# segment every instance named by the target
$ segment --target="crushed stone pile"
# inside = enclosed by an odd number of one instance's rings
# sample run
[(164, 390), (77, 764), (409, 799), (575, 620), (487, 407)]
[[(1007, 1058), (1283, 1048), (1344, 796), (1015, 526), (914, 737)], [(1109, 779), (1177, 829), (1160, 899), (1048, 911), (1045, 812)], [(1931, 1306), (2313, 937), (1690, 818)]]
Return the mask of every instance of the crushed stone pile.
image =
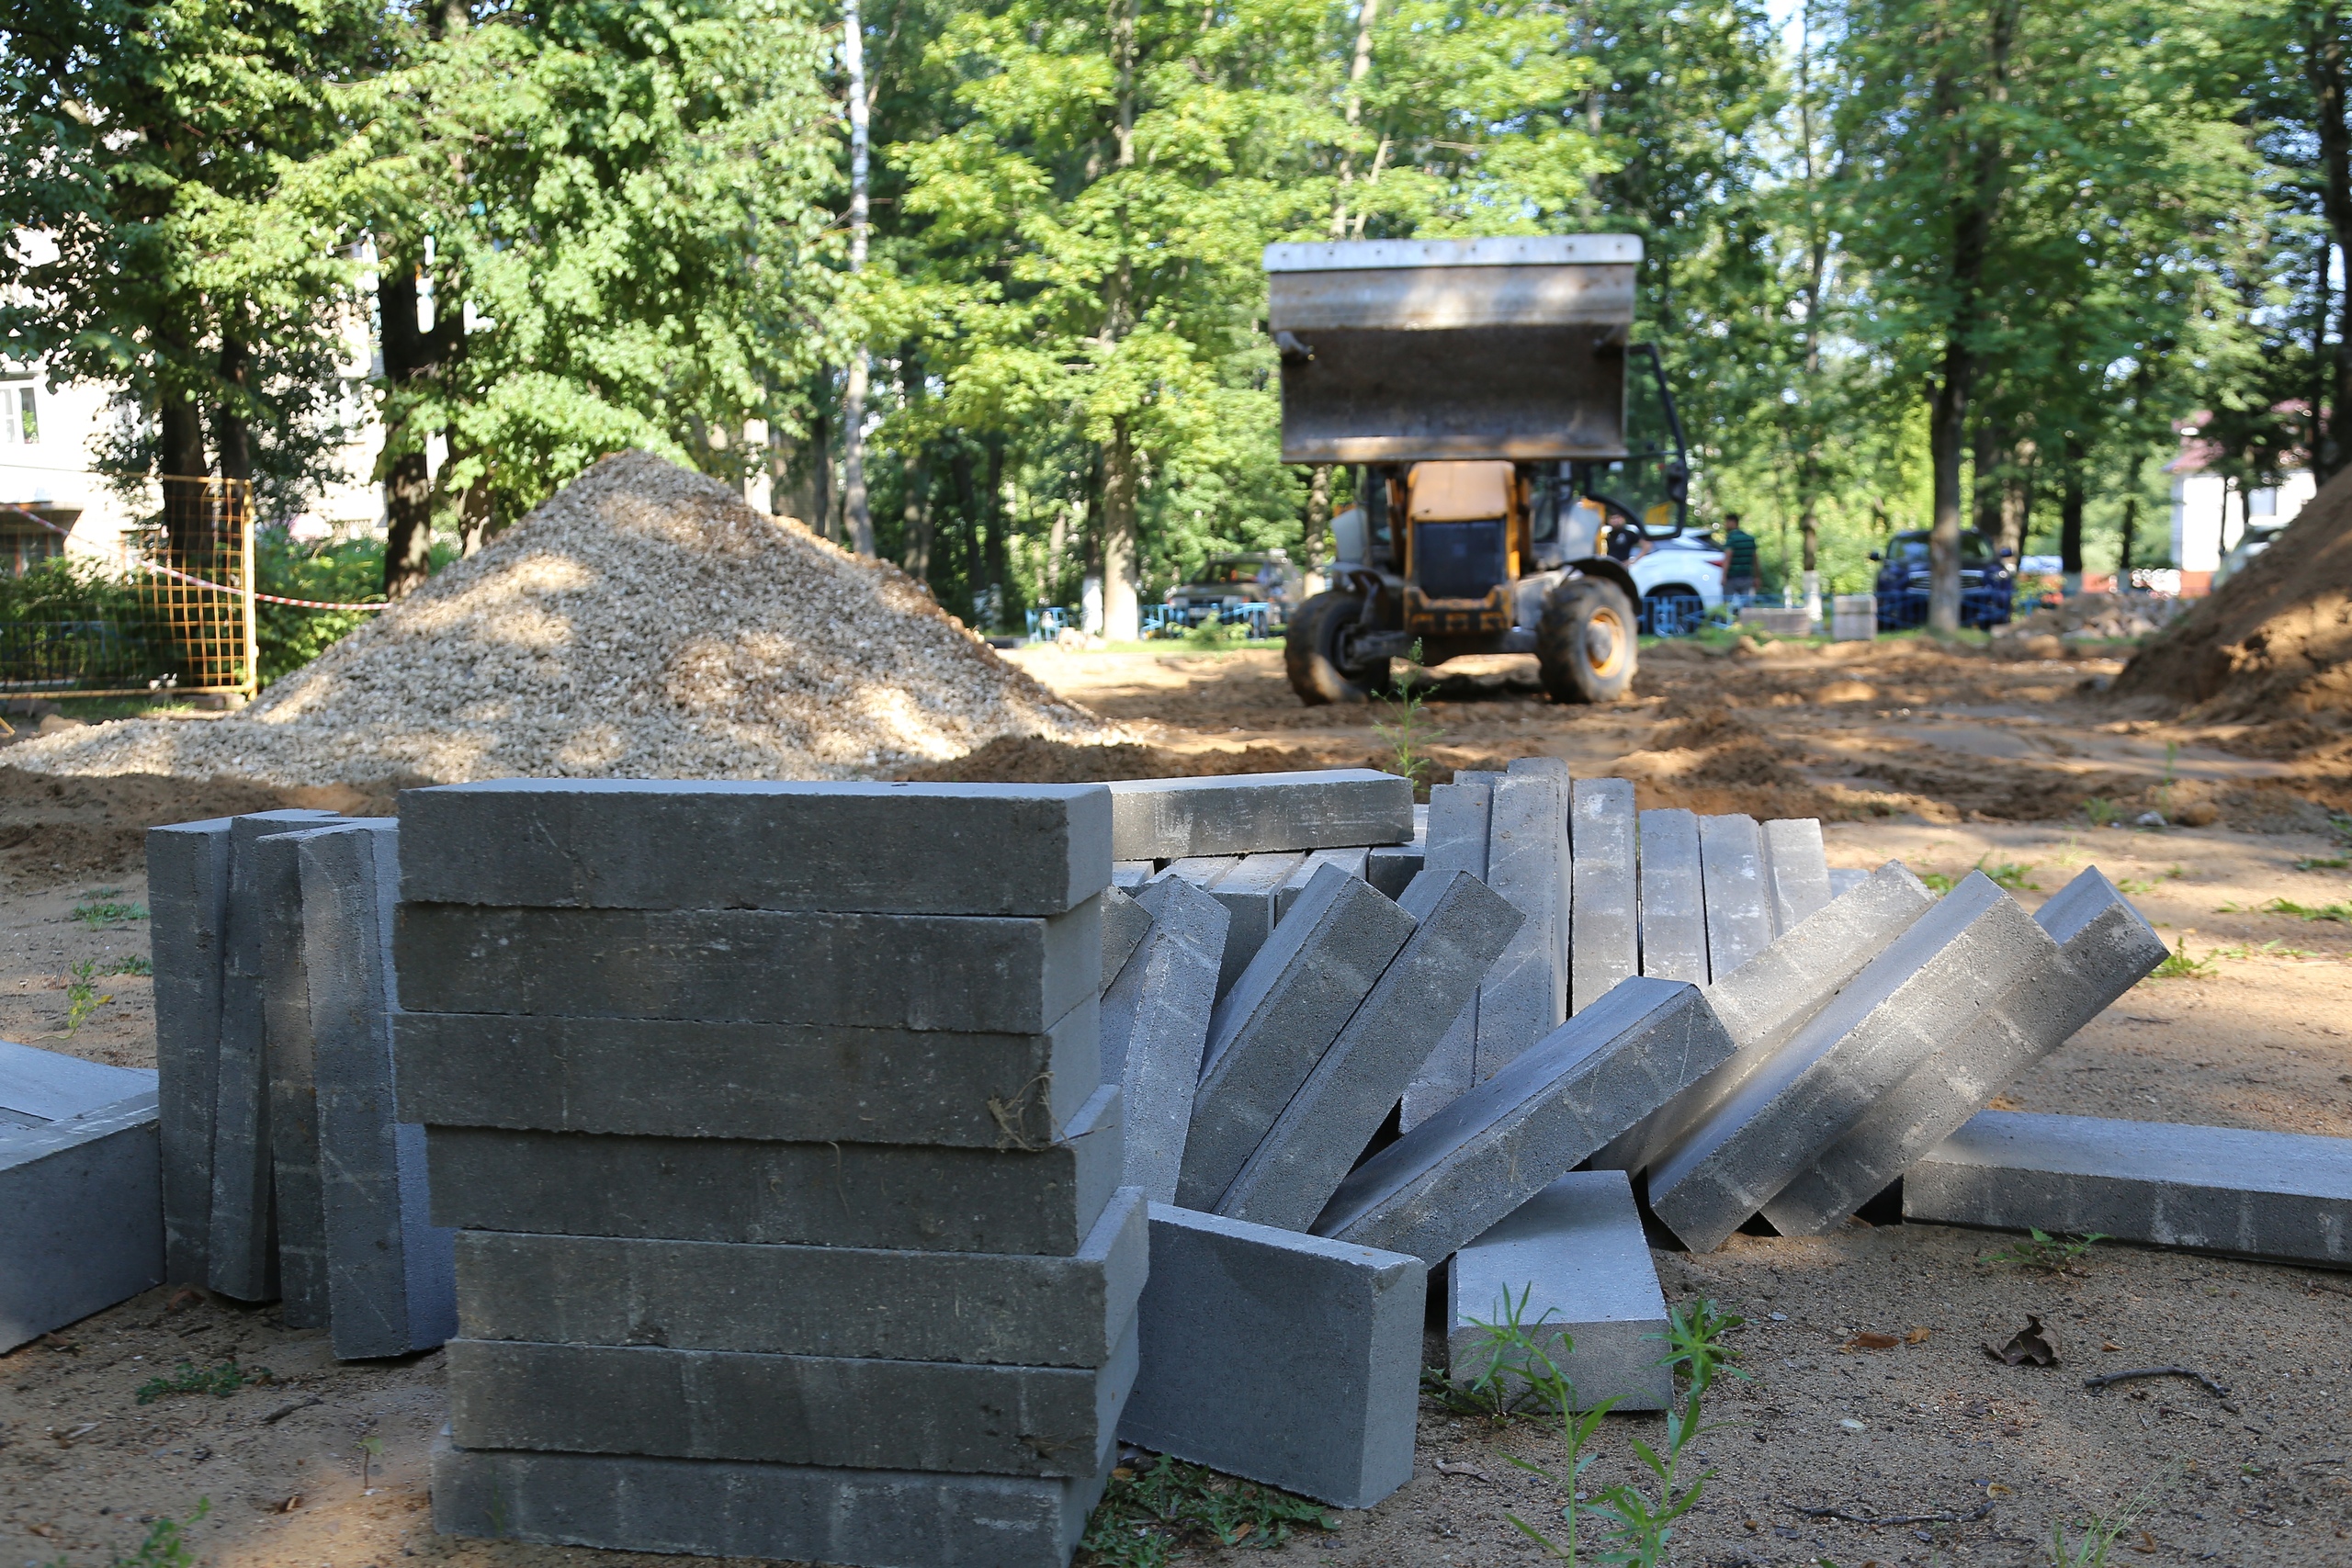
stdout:
[(2039, 636), (2118, 640), (2141, 638), (2165, 628), (2184, 611), (2183, 602), (2174, 598), (2140, 593), (2076, 593), (2055, 606), (2040, 606), (1993, 631), (1995, 641)]
[(2352, 723), (2352, 469), (2332, 479), (2267, 550), (2163, 634), (2144, 646), (2116, 679), (2112, 690), (2119, 698), (2155, 698), (2201, 721), (2262, 723), (2306, 717)]
[(9, 749), (9, 765), (49, 773), (238, 778), (288, 787), (401, 780), (458, 782), (510, 776), (811, 779), (860, 777), (958, 756), (1001, 735), (1077, 741), (1121, 737), (1004, 660), (895, 567), (848, 554), (792, 521), (757, 513), (720, 483), (635, 450), (607, 457), (472, 558), (456, 563), (238, 715), (213, 721), (143, 717), (72, 730)]

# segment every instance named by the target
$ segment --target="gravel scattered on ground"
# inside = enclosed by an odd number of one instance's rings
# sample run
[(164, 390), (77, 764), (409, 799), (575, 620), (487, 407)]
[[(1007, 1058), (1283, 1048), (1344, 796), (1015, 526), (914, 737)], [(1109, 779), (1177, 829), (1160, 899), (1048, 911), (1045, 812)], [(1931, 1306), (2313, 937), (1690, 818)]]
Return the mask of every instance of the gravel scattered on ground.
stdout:
[(9, 749), (9, 764), (38, 773), (248, 779), (286, 787), (387, 781), (456, 782), (506, 776), (848, 778), (947, 760), (1006, 734), (1073, 741), (1120, 737), (1004, 660), (894, 566), (852, 556), (793, 522), (753, 511), (722, 485), (639, 451), (606, 457), (475, 557), (448, 566), (415, 594), (269, 691), (246, 712), (216, 720), (132, 718), (44, 737)]

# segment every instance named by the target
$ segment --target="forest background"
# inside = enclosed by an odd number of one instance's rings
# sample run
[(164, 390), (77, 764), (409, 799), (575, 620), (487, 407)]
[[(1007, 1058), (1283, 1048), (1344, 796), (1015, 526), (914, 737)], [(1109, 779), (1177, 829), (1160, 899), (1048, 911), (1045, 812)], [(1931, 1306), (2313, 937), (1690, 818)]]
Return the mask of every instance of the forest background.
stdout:
[[(359, 419), (385, 422), (383, 589), (396, 595), (522, 514), (604, 452), (640, 445), (738, 484), (764, 474), (775, 509), (901, 563), (960, 616), (1004, 628), (1108, 569), (1151, 600), (1215, 551), (1276, 547), (1320, 560), (1349, 476), (1283, 466), (1260, 251), (1274, 240), (1629, 231), (1645, 241), (1637, 334), (1661, 347), (1693, 446), (1695, 522), (1744, 513), (1772, 586), (1816, 560), (1828, 591), (1866, 588), (1869, 550), (1945, 507), (2010, 546), (2095, 570), (2166, 562), (2169, 461), (2194, 419), (2240, 492), (2308, 462), (2324, 478), (2346, 461), (2326, 416), (2352, 397), (2352, 152), (2344, 6), (2308, 0), (0, 0), (0, 354), (119, 389), (107, 465), (131, 493), (160, 473), (251, 477), (266, 517), (299, 513)], [(376, 545), (322, 556), (317, 582), (376, 577)]]

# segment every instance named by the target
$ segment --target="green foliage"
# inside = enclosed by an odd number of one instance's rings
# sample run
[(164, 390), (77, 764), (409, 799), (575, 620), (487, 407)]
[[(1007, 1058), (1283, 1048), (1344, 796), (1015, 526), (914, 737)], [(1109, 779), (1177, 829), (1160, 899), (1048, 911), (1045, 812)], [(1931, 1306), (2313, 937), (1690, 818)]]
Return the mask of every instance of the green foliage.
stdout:
[(97, 973), (108, 976), (153, 976), (152, 959), (142, 954), (131, 954), (120, 957), (99, 966)]
[(138, 1387), (135, 1395), (138, 1404), (146, 1404), (165, 1397), (183, 1394), (209, 1394), (222, 1398), (231, 1397), (245, 1385), (267, 1382), (272, 1375), (267, 1368), (243, 1368), (232, 1357), (209, 1369), (198, 1369), (192, 1362), (182, 1360), (171, 1375), (154, 1377)]
[(1091, 1516), (1080, 1550), (1080, 1561), (1091, 1568), (1163, 1568), (1184, 1544), (1228, 1548), (1246, 1544), (1267, 1549), (1280, 1548), (1295, 1529), (1329, 1530), (1335, 1523), (1323, 1506), (1272, 1487), (1236, 1479), (1166, 1456), (1157, 1456), (1146, 1466), (1124, 1463), (1114, 1469), (1102, 1499)]
[[(184, 1522), (166, 1517), (154, 1519), (142, 1541), (128, 1554), (118, 1553), (110, 1559), (109, 1568), (195, 1568), (200, 1558), (195, 1547), (186, 1538), (185, 1530), (204, 1519), (210, 1513), (209, 1498), (200, 1498), (194, 1510)], [(66, 1561), (60, 1557), (51, 1568), (66, 1568)]]
[(73, 908), (69, 918), (80, 920), (92, 930), (119, 926), (135, 920), (142, 920), (148, 918), (148, 911), (144, 906), (110, 899), (83, 904)]
[(2207, 979), (2218, 975), (2218, 968), (2211, 955), (2194, 957), (2187, 953), (2185, 935), (2177, 939), (2174, 952), (2157, 964), (2147, 978), (2154, 980), (2184, 979)]
[(68, 1010), (65, 1021), (65, 1032), (69, 1035), (74, 1034), (96, 1010), (113, 999), (110, 994), (99, 994), (96, 983), (98, 972), (96, 960), (81, 960), (70, 965), (67, 991)]
[(2091, 796), (2084, 802), (2084, 810), (2092, 827), (2104, 828), (2120, 819), (2127, 812), (2128, 808), (2120, 803), (2106, 797)]
[(151, 614), (146, 601), (135, 582), (111, 573), (85, 556), (66, 555), (51, 558), (29, 567), (21, 577), (0, 572), (0, 624), (34, 624), (73, 622), (108, 622), (137, 626), (144, 623)]
[(2067, 1273), (2075, 1263), (2084, 1258), (2097, 1243), (2111, 1238), (2100, 1232), (2059, 1239), (2031, 1227), (2026, 1239), (2014, 1241), (1983, 1255), (1984, 1261), (2013, 1264), (2040, 1269), (2054, 1275)]
[[(255, 529), (255, 584), (261, 592), (334, 604), (382, 601), (382, 542), (364, 537), (308, 545), (293, 540), (282, 525)], [(265, 603), (256, 604), (256, 629), (261, 681), (266, 686), (303, 666), (376, 614), (368, 611), (322, 611)]]
[(1703, 1299), (1694, 1304), (1672, 1306), (1665, 1339), (1670, 1353), (1660, 1362), (1686, 1380), (1692, 1393), (1703, 1394), (1717, 1376), (1725, 1372), (1744, 1380), (1751, 1375), (1735, 1365), (1741, 1352), (1728, 1342), (1728, 1337), (1746, 1324), (1745, 1316), (1725, 1313), (1713, 1299)]
[(1451, 1413), (1476, 1417), (1503, 1427), (1525, 1413), (1558, 1416), (1574, 1404), (1573, 1390), (1554, 1355), (1566, 1356), (1573, 1350), (1573, 1337), (1564, 1331), (1543, 1334), (1551, 1308), (1529, 1323), (1523, 1315), (1533, 1290), (1531, 1282), (1514, 1298), (1506, 1288), (1496, 1321), (1471, 1318), (1478, 1337), (1464, 1355), (1475, 1369), (1468, 1379), (1457, 1382), (1443, 1366), (1423, 1369), (1421, 1390)]
[(2330, 921), (2352, 924), (2352, 900), (2338, 900), (2328, 904), (2306, 905), (2280, 897), (2275, 897), (2260, 907), (2262, 912), (2288, 915), (2309, 921)]
[[(1426, 748), (1442, 731), (1424, 716), (1425, 693), (1418, 685), (1402, 685), (1397, 695), (1385, 704), (1385, 717), (1374, 719), (1374, 729), (1391, 754), (1383, 770), (1411, 781), (1417, 795), (1425, 800), (1438, 765)], [(1418, 664), (1423, 657), (1422, 645), (1417, 638), (1408, 654), (1408, 661)]]

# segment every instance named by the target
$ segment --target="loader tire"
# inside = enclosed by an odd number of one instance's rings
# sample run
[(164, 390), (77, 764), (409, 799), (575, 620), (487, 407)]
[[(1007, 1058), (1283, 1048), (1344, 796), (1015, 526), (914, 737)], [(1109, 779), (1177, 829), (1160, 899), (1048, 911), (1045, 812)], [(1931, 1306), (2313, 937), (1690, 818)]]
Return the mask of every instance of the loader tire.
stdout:
[(1629, 689), (1637, 663), (1637, 624), (1632, 605), (1616, 585), (1595, 578), (1573, 578), (1558, 585), (1548, 597), (1538, 631), (1537, 652), (1544, 686), (1555, 701), (1588, 704), (1615, 700)]
[(1362, 614), (1362, 600), (1351, 592), (1328, 592), (1309, 597), (1290, 617), (1285, 635), (1285, 670), (1291, 687), (1306, 706), (1363, 702), (1389, 684), (1390, 660), (1382, 659), (1343, 667), (1340, 656), (1342, 635), (1356, 625)]

